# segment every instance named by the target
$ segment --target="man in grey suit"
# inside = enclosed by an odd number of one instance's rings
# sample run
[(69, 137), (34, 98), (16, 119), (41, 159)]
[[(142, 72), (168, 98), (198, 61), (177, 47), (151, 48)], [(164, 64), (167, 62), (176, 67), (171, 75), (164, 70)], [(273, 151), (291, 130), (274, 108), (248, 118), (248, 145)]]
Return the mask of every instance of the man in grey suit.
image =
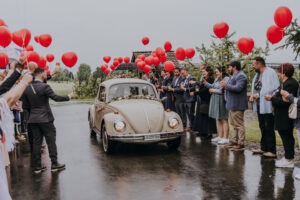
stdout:
[(47, 168), (41, 164), (41, 145), (44, 136), (48, 146), (49, 154), (52, 163), (51, 167), (51, 171), (57, 171), (63, 169), (65, 169), (65, 165), (58, 163), (57, 158), (56, 135), (56, 129), (54, 125), (54, 117), (51, 110), (49, 103), (49, 98), (55, 101), (69, 101), (73, 96), (73, 94), (69, 94), (68, 96), (59, 96), (54, 93), (50, 86), (46, 83), (47, 79), (47, 75), (44, 69), (37, 68), (34, 73), (35, 80), (26, 89), (23, 96), (23, 103), (29, 107), (29, 112), (28, 127), (29, 125), (33, 136), (33, 153), (32, 155), (34, 171), (36, 174), (40, 173)]
[(244, 148), (245, 136), (244, 113), (248, 106), (247, 95), (247, 81), (248, 83), (247, 77), (241, 68), (241, 63), (238, 61), (232, 61), (229, 65), (228, 69), (231, 75), (232, 75), (230, 79), (227, 83), (225, 82), (221, 82), (221, 86), (225, 89), (226, 109), (229, 110), (230, 118), (231, 123), (234, 128), (235, 132), (230, 144), (224, 146), (232, 148), (235, 150), (240, 150)]

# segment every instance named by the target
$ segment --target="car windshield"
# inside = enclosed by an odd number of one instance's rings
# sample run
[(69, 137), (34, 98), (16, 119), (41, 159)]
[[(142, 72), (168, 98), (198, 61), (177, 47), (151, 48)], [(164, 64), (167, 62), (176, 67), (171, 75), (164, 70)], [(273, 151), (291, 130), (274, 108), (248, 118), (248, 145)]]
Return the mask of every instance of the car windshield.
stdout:
[(127, 84), (117, 84), (110, 87), (108, 99), (110, 101), (125, 98), (129, 98), (134, 96), (137, 97), (142, 97), (140, 98), (147, 97), (156, 98), (156, 94), (153, 87), (151, 85), (140, 83), (136, 83), (134, 84), (130, 83)]

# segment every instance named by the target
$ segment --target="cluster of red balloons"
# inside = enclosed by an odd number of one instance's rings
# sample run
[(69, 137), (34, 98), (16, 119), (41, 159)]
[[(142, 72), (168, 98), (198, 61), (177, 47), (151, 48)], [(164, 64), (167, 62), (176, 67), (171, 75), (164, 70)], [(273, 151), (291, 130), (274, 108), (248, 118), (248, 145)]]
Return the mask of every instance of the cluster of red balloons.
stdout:
[(175, 55), (178, 60), (182, 61), (186, 59), (187, 57), (187, 59), (191, 59), (195, 56), (195, 52), (196, 53), (194, 48), (189, 48), (185, 49), (181, 47), (180, 47), (176, 49)]
[[(6, 23), (0, 18), (0, 45), (4, 48), (8, 47), (12, 42), (23, 49), (21, 56), (26, 56), (27, 62), (37, 62), (38, 66), (44, 69), (49, 72), (49, 68), (47, 62), (52, 63), (56, 57), (52, 54), (47, 54), (46, 57), (41, 56), (36, 52), (35, 52), (34, 48), (30, 43), (32, 34), (29, 29), (24, 28), (19, 30), (12, 33), (10, 31), (7, 27)], [(76, 63), (78, 59), (76, 53), (72, 52), (67, 52), (62, 55), (62, 62), (68, 67), (73, 67)], [(43, 34), (34, 37), (34, 40), (42, 46), (45, 47), (49, 47), (52, 42), (52, 38), (50, 34)], [(0, 52), (0, 68), (5, 68), (9, 61), (8, 56), (5, 52)]]
[(283, 38), (285, 34), (285, 32), (284, 28), (285, 28), (291, 24), (293, 16), (291, 10), (287, 7), (283, 6), (276, 9), (276, 10), (274, 14), (274, 21), (276, 25), (273, 25), (268, 28), (266, 33), (267, 37), (268, 40), (273, 44), (275, 44), (281, 41)]
[(130, 62), (130, 58), (128, 57), (124, 57), (124, 58), (122, 57), (114, 58), (111, 65), (109, 66), (111, 67), (108, 66), (111, 60), (111, 57), (109, 56), (105, 56), (104, 55), (103, 60), (106, 64), (101, 65), (100, 68), (104, 73), (108, 75), (110, 72), (116, 70), (119, 65), (123, 63), (128, 63)]

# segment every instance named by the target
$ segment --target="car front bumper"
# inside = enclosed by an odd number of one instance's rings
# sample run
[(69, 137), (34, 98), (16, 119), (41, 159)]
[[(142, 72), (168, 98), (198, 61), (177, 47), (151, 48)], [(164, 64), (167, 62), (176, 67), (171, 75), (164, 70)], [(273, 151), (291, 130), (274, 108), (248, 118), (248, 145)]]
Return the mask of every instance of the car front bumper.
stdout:
[(127, 143), (155, 143), (166, 142), (180, 137), (185, 133), (183, 132), (162, 132), (158, 133), (148, 133), (138, 134), (114, 135), (110, 135), (109, 138), (110, 140), (115, 141)]

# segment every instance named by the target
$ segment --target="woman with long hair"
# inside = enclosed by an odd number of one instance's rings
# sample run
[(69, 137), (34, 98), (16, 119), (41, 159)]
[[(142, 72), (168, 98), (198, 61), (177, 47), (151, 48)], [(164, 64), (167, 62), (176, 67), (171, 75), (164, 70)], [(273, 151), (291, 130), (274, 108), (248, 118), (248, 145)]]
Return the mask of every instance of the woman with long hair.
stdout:
[(226, 82), (230, 79), (226, 71), (226, 68), (224, 67), (219, 66), (218, 68), (217, 66), (215, 72), (217, 77), (216, 78), (212, 84), (207, 82), (205, 82), (205, 87), (209, 88), (209, 91), (211, 95), (209, 107), (209, 117), (210, 117), (217, 120), (217, 124), (218, 136), (211, 141), (220, 144), (228, 144), (229, 142), (229, 130), (228, 115), (228, 111), (225, 106), (226, 106), (226, 103), (224, 95), (225, 90), (223, 89), (222, 88), (220, 83), (223, 81)]
[(202, 83), (204, 82), (209, 84), (213, 84), (214, 80), (214, 72), (212, 67), (208, 66), (201, 66), (200, 70), (202, 74), (203, 78), (202, 82), (196, 82), (193, 91), (194, 89), (194, 94), (197, 95), (197, 105), (196, 114), (193, 126), (193, 130), (198, 132), (203, 139), (211, 140), (212, 138), (212, 134), (217, 133), (216, 123), (215, 119), (209, 117), (209, 113), (210, 101), (211, 95), (208, 88)]

